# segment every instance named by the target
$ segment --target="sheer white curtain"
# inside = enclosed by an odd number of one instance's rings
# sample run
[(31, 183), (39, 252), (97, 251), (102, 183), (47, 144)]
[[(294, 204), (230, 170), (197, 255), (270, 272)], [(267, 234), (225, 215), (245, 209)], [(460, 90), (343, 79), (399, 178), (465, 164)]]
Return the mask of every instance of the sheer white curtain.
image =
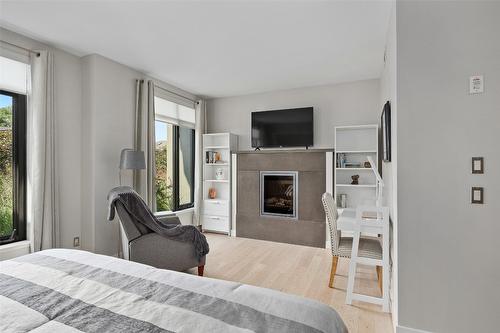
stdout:
[(29, 106), (27, 123), (28, 181), (28, 191), (27, 195), (28, 207), (28, 228), (32, 240), (33, 250), (37, 251), (49, 248), (58, 247), (60, 243), (59, 210), (59, 198), (58, 173), (56, 159), (56, 116), (54, 106), (54, 66), (52, 54), (46, 51), (39, 51), (39, 55), (35, 54), (30, 55), (31, 75), (31, 90), (28, 95)]

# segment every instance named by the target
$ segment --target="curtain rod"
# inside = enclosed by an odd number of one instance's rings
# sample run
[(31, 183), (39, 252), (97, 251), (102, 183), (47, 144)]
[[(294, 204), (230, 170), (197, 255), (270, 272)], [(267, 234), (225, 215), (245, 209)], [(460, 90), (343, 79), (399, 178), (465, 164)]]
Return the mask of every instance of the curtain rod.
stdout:
[(28, 52), (29, 53), (37, 54), (36, 55), (38, 58), (40, 55), (40, 53), (24, 47), (19, 46), (15, 44), (2, 40), (0, 40), (1, 43), (4, 43), (12, 46), (23, 50)]

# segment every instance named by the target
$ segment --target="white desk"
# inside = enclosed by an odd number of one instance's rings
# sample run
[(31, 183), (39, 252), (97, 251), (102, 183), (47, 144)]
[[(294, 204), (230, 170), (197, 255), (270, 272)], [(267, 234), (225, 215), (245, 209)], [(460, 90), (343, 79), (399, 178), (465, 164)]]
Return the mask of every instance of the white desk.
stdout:
[[(339, 215), (337, 222), (337, 230), (348, 232), (352, 232), (355, 231), (356, 217), (356, 209), (350, 208), (345, 208)], [(370, 218), (366, 218), (361, 220), (361, 233), (376, 234), (383, 234), (383, 224), (384, 220), (383, 218), (377, 219)]]
[[(378, 260), (362, 257), (358, 257), (358, 250), (353, 248), (349, 270), (348, 284), (346, 300), (346, 304), (351, 304), (353, 299), (382, 305), (384, 311), (389, 312), (389, 276), (390, 272), (389, 261), (389, 209), (386, 207), (368, 207), (364, 206), (356, 209), (343, 209), (337, 219), (337, 228), (338, 230), (354, 234), (353, 241), (353, 246), (358, 248), (360, 234), (373, 234), (382, 236), (382, 260)], [(357, 263), (376, 266), (382, 266), (383, 273), (382, 275), (383, 285), (381, 298), (353, 293), (354, 282)], [(364, 212), (377, 212), (377, 218), (361, 218)]]

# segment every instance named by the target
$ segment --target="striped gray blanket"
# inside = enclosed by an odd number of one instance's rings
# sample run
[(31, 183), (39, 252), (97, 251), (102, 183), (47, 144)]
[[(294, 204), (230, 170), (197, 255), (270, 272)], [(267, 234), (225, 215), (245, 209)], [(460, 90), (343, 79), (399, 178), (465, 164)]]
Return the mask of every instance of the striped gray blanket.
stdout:
[(339, 316), (332, 308), (314, 301), (266, 289), (220, 280), (199, 277), (183, 273), (158, 269), (148, 266), (115, 258), (76, 250), (55, 249), (43, 251), (6, 261), (0, 262), (0, 332), (25, 332), (32, 331), (38, 333), (63, 332), (253, 332), (348, 332)]

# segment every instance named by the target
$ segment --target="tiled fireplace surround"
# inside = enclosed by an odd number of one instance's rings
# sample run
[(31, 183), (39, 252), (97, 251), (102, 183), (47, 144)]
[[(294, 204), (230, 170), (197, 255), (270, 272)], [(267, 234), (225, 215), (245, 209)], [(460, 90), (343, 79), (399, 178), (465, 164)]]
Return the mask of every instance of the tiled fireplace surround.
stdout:
[[(326, 189), (326, 152), (315, 150), (303, 150), (301, 151), (273, 151), (241, 152), (237, 154), (237, 201), (236, 224), (236, 236), (243, 237), (318, 247), (325, 247), (325, 216), (320, 198)], [(296, 218), (262, 215), (260, 208), (260, 177), (261, 171), (294, 171), (298, 172), (297, 187), (298, 191), (297, 214)]]

